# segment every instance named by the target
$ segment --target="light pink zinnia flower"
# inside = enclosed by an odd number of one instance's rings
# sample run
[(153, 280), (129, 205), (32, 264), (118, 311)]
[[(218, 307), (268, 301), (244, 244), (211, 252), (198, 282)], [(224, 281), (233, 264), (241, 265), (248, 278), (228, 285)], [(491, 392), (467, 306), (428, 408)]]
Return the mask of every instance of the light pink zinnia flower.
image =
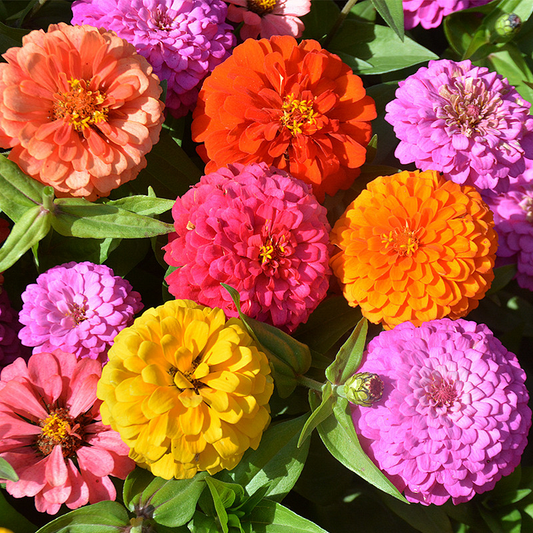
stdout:
[(425, 504), (443, 504), (451, 497), (454, 504), (470, 500), (475, 494), (491, 490), (501, 477), (510, 474), (519, 463), (526, 444), (531, 418), (524, 373), (515, 355), (509, 352), (485, 325), (463, 320), (440, 319), (428, 322), (417, 328), (407, 322), (383, 332), (370, 342), (359, 371), (377, 374), (384, 383), (382, 398), (370, 407), (352, 406), (352, 416), (363, 448), (408, 500)]
[(119, 434), (101, 423), (99, 408), (101, 401), (97, 400), (96, 391), (102, 368), (98, 361), (88, 359), (78, 360), (75, 355), (56, 350), (52, 353), (33, 354), (27, 363), (21, 358), (3, 369), (0, 378), (0, 455), (12, 465), (19, 477), (17, 482), (7, 481), (6, 490), (14, 497), (35, 497), (35, 506), (39, 512), (57, 513), (63, 503), (70, 509), (105, 500), (115, 500), (116, 492), (109, 475), (124, 479), (135, 465), (128, 457), (129, 449), (121, 440)]
[(135, 314), (143, 308), (139, 292), (133, 291), (129, 282), (115, 275), (109, 267), (88, 262), (70, 262), (50, 269), (38, 277), (35, 284), (28, 285), (22, 296), (23, 306), (19, 316), (20, 322), (25, 325), (19, 333), (19, 337), (24, 345), (34, 347), (33, 353), (52, 351), (57, 348), (73, 353), (80, 357), (98, 358), (103, 364), (107, 359), (107, 350), (118, 332), (133, 322)]
[(225, 0), (229, 3), (227, 19), (233, 22), (243, 23), (239, 36), (244, 40), (251, 38), (255, 39), (259, 36), (267, 39), (275, 35), (290, 35), (296, 37), (300, 37), (304, 29), (304, 23), (298, 18), (309, 13), (311, 6), (311, 0)]
[(172, 211), (176, 233), (165, 248), (165, 260), (170, 266), (180, 266), (166, 278), (170, 291), (176, 298), (193, 300), (203, 305), (222, 308), (228, 316), (238, 316), (230, 296), (220, 283), (226, 283), (240, 292), (243, 313), (249, 316), (292, 331), (309, 316), (326, 294), (330, 272), (328, 264), (329, 254), (329, 224), (326, 217), (326, 210), (311, 193), (308, 185), (280, 170), (262, 163), (245, 166), (237, 163), (202, 177), (199, 183), (177, 200)]

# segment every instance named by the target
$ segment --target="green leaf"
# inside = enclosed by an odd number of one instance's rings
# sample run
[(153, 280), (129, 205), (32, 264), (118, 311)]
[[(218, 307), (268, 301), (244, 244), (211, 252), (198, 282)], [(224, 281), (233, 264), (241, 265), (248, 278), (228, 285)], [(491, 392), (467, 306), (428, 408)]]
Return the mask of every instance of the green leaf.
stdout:
[(0, 54), (4, 54), (9, 48), (16, 47), (20, 47), (22, 44), (22, 38), (32, 30), (13, 28), (4, 24), (0, 22)]
[(82, 199), (59, 199), (55, 199), (56, 211), (51, 225), (60, 235), (84, 238), (143, 238), (170, 233), (175, 229), (172, 224), (167, 224), (156, 219), (134, 213), (112, 205), (92, 203)]
[(105, 202), (104, 205), (118, 207), (137, 214), (147, 216), (158, 215), (171, 210), (175, 202), (176, 201), (161, 198), (139, 195), (122, 198), (117, 200), (113, 200)]
[(13, 468), (4, 458), (0, 457), (0, 479), (7, 480), (15, 482), (19, 480), (19, 478), (17, 474)]
[(10, 529), (16, 533), (34, 533), (38, 528), (35, 526), (22, 515), (15, 510), (7, 501), (4, 496), (3, 491), (0, 491), (0, 527), (4, 527)]
[(40, 206), (36, 206), (27, 210), (19, 219), (12, 229), (7, 239), (0, 249), (0, 273), (6, 270), (16, 263), (16, 261), (42, 239), (49, 232), (52, 215)]
[(117, 533), (117, 528), (123, 528), (129, 524), (129, 519), (128, 514), (124, 506), (117, 502), (111, 501), (105, 501), (82, 507), (57, 518), (39, 529), (37, 533)]
[[(331, 383), (327, 382), (324, 386), (321, 403), (311, 414), (307, 420), (303, 428), (298, 441), (298, 448), (308, 439), (315, 428), (333, 413), (333, 406), (335, 401), (332, 390)], [(310, 389), (309, 393), (311, 396), (312, 392)]]
[[(318, 427), (318, 432), (323, 442), (333, 456), (345, 466), (379, 489), (406, 503), (407, 501), (364, 452), (359, 442), (350, 413), (349, 402), (338, 396), (333, 411), (335, 416), (326, 418)], [(318, 405), (318, 398), (314, 395), (310, 397), (313, 404)]]
[(263, 434), (260, 445), (256, 450), (249, 449), (235, 468), (230, 471), (226, 471), (218, 475), (220, 479), (234, 482), (243, 486), (248, 494), (252, 495), (263, 487), (268, 486), (266, 494), (270, 499), (280, 501), (287, 495), (296, 482), (304, 466), (309, 448), (308, 443), (300, 448), (297, 447), (298, 438), (308, 415), (304, 415), (297, 418), (281, 422), (273, 423)]
[(132, 511), (142, 509), (149, 506), (151, 515), (156, 523), (170, 527), (178, 527), (187, 523), (194, 514), (197, 502), (205, 488), (204, 478), (208, 477), (206, 472), (198, 473), (193, 479), (181, 480), (174, 479), (168, 480), (155, 476), (146, 470), (137, 467), (134, 471), (129, 474), (124, 484), (123, 493), (124, 504)]
[(329, 29), (333, 27), (340, 13), (340, 10), (335, 3), (334, 0), (313, 0), (310, 13), (300, 18), (306, 27), (303, 33), (303, 39), (314, 39), (318, 41), (325, 37)]
[(243, 530), (247, 533), (328, 533), (312, 522), (300, 516), (278, 503), (265, 499), (258, 504), (242, 523)]
[(355, 20), (349, 16), (344, 22), (338, 33), (334, 36), (328, 49), (331, 52), (336, 54), (353, 69), (355, 73), (360, 75), (381, 74), (398, 70), (421, 63), (438, 58), (434, 53), (407, 37), (402, 41), (393, 30), (388, 27)]
[(366, 318), (362, 318), (357, 325), (348, 339), (340, 349), (334, 361), (326, 370), (326, 378), (332, 383), (336, 385), (342, 385), (356, 372), (360, 365), (362, 358), (365, 345), (368, 328), (368, 322)]
[(194, 515), (191, 521), (188, 525), (188, 527), (191, 533), (211, 533), (219, 531), (218, 521), (213, 516), (206, 516), (203, 512), (197, 511)]
[(493, 294), (504, 288), (514, 277), (517, 271), (517, 267), (516, 264), (509, 264), (494, 269), (495, 278), (494, 279), (489, 290), (487, 291), (486, 296)]
[(244, 490), (240, 485), (233, 483), (229, 484), (213, 478), (207, 477), (206, 482), (212, 497), (216, 514), (223, 533), (229, 533), (228, 522), (228, 513), (225, 509), (230, 509), (235, 503), (239, 503), (243, 500), (245, 495)]
[(0, 209), (7, 214), (10, 219), (16, 222), (21, 218), (28, 209), (37, 205), (41, 204), (44, 186), (35, 180), (24, 174), (16, 164), (8, 159), (4, 156), (0, 154)]
[(402, 42), (404, 39), (404, 16), (402, 0), (371, 0), (374, 6), (378, 12), (388, 25), (389, 27), (393, 29)]

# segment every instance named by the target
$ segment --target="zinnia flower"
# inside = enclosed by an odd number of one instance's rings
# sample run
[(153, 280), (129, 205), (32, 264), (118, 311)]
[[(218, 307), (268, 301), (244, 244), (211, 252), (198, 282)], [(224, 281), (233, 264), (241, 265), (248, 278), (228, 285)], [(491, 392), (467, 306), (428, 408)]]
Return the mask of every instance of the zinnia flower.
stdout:
[(74, 27), (62, 23), (49, 26), (48, 32), (36, 30), (23, 37), (23, 47), (10, 48), (3, 56), (7, 63), (0, 64), (0, 146), (12, 149), (9, 158), (20, 166), (23, 171), (44, 184), (52, 186), (60, 196), (81, 196), (91, 200), (104, 196), (124, 182), (134, 179), (146, 164), (145, 155), (158, 140), (163, 118), (163, 104), (158, 100), (161, 90), (158, 79), (145, 59), (136, 53), (134, 47), (110, 32), (88, 26)]
[(233, 54), (206, 79), (200, 92), (192, 126), (193, 140), (205, 143), (206, 172), (212, 172), (223, 166), (236, 162), (243, 163), (264, 162), (286, 171), (293, 176), (313, 185), (313, 192), (321, 202), (326, 194), (333, 195), (340, 189), (347, 189), (359, 174), (366, 157), (365, 147), (371, 138), (371, 127), (368, 121), (376, 117), (375, 103), (365, 92), (360, 78), (337, 56), (323, 50), (315, 40), (305, 40), (298, 44), (292, 36), (275, 36), (268, 40), (248, 40), (235, 48)]
[(18, 314), (11, 306), (8, 295), (4, 288), (0, 286), (0, 369), (16, 360), (17, 358), (22, 357), (26, 360), (31, 354), (31, 350), (23, 346), (18, 337), (18, 333), (22, 326), (18, 320)]
[(157, 476), (165, 478), (191, 478), (199, 471), (216, 472), (234, 467), (248, 448), (256, 449), (270, 420), (268, 401), (274, 389), (267, 356), (257, 349), (240, 320), (233, 318), (227, 321), (222, 310), (204, 307), (188, 300), (174, 300), (147, 311), (130, 326), (118, 334), (109, 353), (109, 359), (98, 385), (98, 397), (103, 400), (101, 411), (103, 421), (116, 429), (131, 449), (130, 457)]
[(334, 226), (330, 240), (341, 249), (331, 260), (333, 271), (343, 285), (344, 296), (352, 307), (360, 305), (363, 315), (373, 322), (384, 322), (387, 328), (408, 320), (418, 325), (426, 321), (447, 316), (454, 318), (463, 317), (478, 305), (494, 278), (493, 269), (497, 245), (497, 235), (493, 228), (492, 214), (475, 189), (469, 186), (461, 186), (443, 178), (436, 171), (418, 172), (405, 171), (392, 176), (380, 177), (372, 181), (352, 203)]
[(222, 281), (240, 292), (243, 313), (291, 331), (307, 319), (309, 315), (326, 295), (330, 273), (328, 248), (330, 227), (326, 217), (326, 209), (320, 205), (306, 184), (273, 167), (261, 163), (245, 166), (236, 164), (202, 177), (199, 183), (176, 201), (172, 211), (176, 230), (166, 248), (165, 261), (170, 265), (180, 267), (165, 278), (174, 297), (190, 299), (211, 307), (220, 307), (230, 316), (237, 316), (237, 311), (227, 291), (221, 285)]
[(201, 83), (214, 67), (224, 60), (235, 43), (232, 27), (226, 23), (227, 5), (221, 0), (76, 0), (72, 6), (73, 15), (72, 24), (87, 24), (115, 31), (119, 36), (134, 45), (138, 53), (147, 58), (159, 78), (167, 81), (166, 107), (174, 117), (182, 117), (194, 108)]
[(454, 12), (487, 4), (491, 0), (403, 0), (404, 20), (405, 29), (409, 30), (420, 24), (423, 28), (428, 29), (440, 26), (444, 17)]
[(88, 262), (71, 262), (52, 268), (38, 277), (35, 284), (28, 285), (22, 296), (23, 306), (19, 316), (20, 322), (25, 325), (18, 334), (24, 345), (34, 347), (34, 353), (51, 351), (57, 348), (76, 354), (80, 358), (87, 357), (105, 362), (107, 358), (106, 352), (118, 332), (133, 322), (133, 316), (143, 308), (139, 293), (133, 291), (129, 282), (115, 275), (109, 267)]
[(449, 179), (461, 184), (474, 185), (480, 189), (488, 189), (500, 192), (507, 190), (510, 179), (515, 178), (525, 170), (525, 158), (533, 159), (533, 118), (529, 117), (530, 106), (502, 76), (483, 67), (474, 67), (468, 60), (457, 63), (449, 60), (429, 61), (429, 66), (420, 68), (415, 74), (400, 82), (395, 99), (386, 106), (386, 120), (392, 124), (396, 135), (401, 140), (394, 154), (404, 164), (414, 162), (419, 169), (441, 171)]
[(295, 37), (300, 37), (304, 29), (304, 24), (298, 17), (306, 15), (311, 10), (311, 0), (227, 0), (229, 4), (227, 17), (230, 21), (243, 24), (240, 31), (240, 35), (243, 40), (250, 38), (254, 39), (260, 36), (267, 39), (275, 35), (291, 35)]
[(490, 491), (501, 477), (510, 474), (519, 463), (531, 424), (531, 411), (527, 404), (529, 396), (525, 384), (525, 375), (515, 355), (509, 352), (485, 325), (460, 319), (456, 321), (442, 319), (429, 322), (416, 329), (411, 323), (404, 323), (389, 331), (384, 331), (370, 342), (359, 371), (379, 374), (384, 384), (383, 397), (371, 407), (351, 406), (354, 423), (363, 448), (408, 500), (425, 504), (443, 504), (451, 497), (454, 504), (470, 500), (475, 494)]
[(498, 195), (484, 195), (483, 198), (494, 214), (495, 227), (499, 238), (499, 247), (497, 253), (498, 258), (503, 263), (515, 262), (517, 266), (516, 278), (519, 286), (533, 291), (533, 168), (529, 168), (516, 182), (511, 183), (509, 190)]
[(135, 465), (128, 457), (128, 448), (120, 439), (119, 434), (102, 424), (99, 413), (99, 402), (96, 397), (96, 385), (101, 373), (101, 363), (89, 359), (77, 360), (75, 355), (56, 350), (52, 353), (33, 354), (27, 363), (20, 358), (2, 370), (0, 381), (0, 455), (12, 465), (19, 477), (17, 482), (7, 481), (6, 490), (14, 497), (35, 497), (35, 506), (39, 512), (57, 513), (63, 503), (70, 509), (105, 500), (115, 500), (116, 494), (110, 475), (124, 479)]

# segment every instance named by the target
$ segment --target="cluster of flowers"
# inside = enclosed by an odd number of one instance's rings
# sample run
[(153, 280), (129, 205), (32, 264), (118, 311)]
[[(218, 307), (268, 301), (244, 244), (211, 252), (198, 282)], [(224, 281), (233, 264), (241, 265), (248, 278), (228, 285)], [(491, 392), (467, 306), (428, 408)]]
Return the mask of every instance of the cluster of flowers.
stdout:
[[(359, 306), (364, 316), (388, 329), (370, 343), (361, 371), (379, 374), (384, 384), (381, 403), (368, 407), (353, 407), (353, 418), (367, 452), (410, 500), (426, 503), (463, 502), (490, 488), (519, 463), (531, 421), (525, 377), (516, 360), (485, 326), (462, 320), (481, 300), (491, 284), (500, 234), (500, 256), (518, 260), (519, 282), (533, 289), (531, 237), (533, 126), (528, 105), (503, 78), (469, 62), (435, 61), (400, 84), (395, 100), (387, 106), (387, 118), (401, 141), (396, 152), (402, 164), (414, 162), (420, 170), (376, 178), (348, 207), (331, 230), (322, 201), (351, 186), (364, 162), (376, 110), (361, 81), (341, 59), (311, 40), (295, 41), (303, 29), (298, 17), (309, 10), (309, 1), (233, 0), (229, 8), (221, 1), (118, 0), (111, 11), (106, 0), (79, 0), (73, 4), (75, 26), (60, 24), (25, 36), (23, 47), (9, 49), (0, 68), (0, 144), (26, 173), (64, 195), (96, 199), (134, 177), (146, 164), (145, 156), (158, 140), (164, 117), (159, 78), (168, 80), (167, 109), (176, 118), (193, 110), (192, 135), (206, 164), (206, 175), (173, 205), (174, 231), (165, 250), (165, 261), (176, 269), (165, 278), (176, 299), (134, 318), (141, 309), (140, 295), (106, 266), (70, 262), (47, 271), (25, 290), (19, 326), (9, 327), (34, 354), (26, 361), (5, 350), (0, 385), (0, 454), (13, 465), (21, 479), (6, 486), (14, 497), (34, 496), (37, 510), (55, 514), (63, 503), (72, 508), (116, 497), (109, 475), (124, 478), (136, 462), (161, 478), (191, 478), (199, 471), (215, 472), (236, 466), (248, 448), (257, 448), (270, 419), (269, 401), (274, 388), (267, 356), (252, 342), (221, 282), (238, 289), (245, 314), (293, 332), (327, 295), (331, 268), (351, 306)], [(410, 27), (425, 19), (435, 26), (446, 13), (419, 1)], [(236, 47), (228, 20), (243, 23), (241, 37), (252, 37)]]

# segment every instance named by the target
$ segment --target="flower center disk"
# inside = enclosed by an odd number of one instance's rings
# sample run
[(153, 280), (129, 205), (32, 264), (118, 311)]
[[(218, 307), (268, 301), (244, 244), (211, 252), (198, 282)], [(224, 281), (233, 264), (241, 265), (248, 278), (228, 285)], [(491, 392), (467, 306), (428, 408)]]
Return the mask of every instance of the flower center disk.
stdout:
[(272, 12), (276, 6), (278, 0), (247, 0), (247, 4), (248, 10), (259, 15), (264, 15)]
[(414, 231), (409, 228), (406, 222), (406, 226), (401, 228), (396, 228), (390, 231), (388, 235), (384, 233), (381, 241), (385, 246), (386, 249), (395, 251), (399, 256), (411, 256), (419, 249), (419, 240), (416, 234), (419, 230)]
[(308, 132), (304, 131), (305, 126), (316, 126), (318, 114), (313, 108), (313, 104), (312, 100), (298, 100), (292, 93), (284, 98), (282, 106), (282, 114), (280, 118), (280, 121), (283, 126), (288, 129), (293, 136)]
[(433, 377), (426, 393), (429, 400), (433, 403), (435, 407), (451, 407), (456, 399), (457, 397), (457, 392), (455, 389), (455, 384), (450, 380), (441, 377), (435, 378)]
[(56, 445), (61, 445), (64, 458), (73, 456), (82, 445), (83, 435), (80, 434), (79, 425), (70, 417), (67, 409), (63, 408), (59, 408), (51, 412), (48, 417), (39, 421), (39, 424), (42, 428), (41, 434), (37, 436), (36, 443), (37, 449), (45, 456), (49, 455)]

